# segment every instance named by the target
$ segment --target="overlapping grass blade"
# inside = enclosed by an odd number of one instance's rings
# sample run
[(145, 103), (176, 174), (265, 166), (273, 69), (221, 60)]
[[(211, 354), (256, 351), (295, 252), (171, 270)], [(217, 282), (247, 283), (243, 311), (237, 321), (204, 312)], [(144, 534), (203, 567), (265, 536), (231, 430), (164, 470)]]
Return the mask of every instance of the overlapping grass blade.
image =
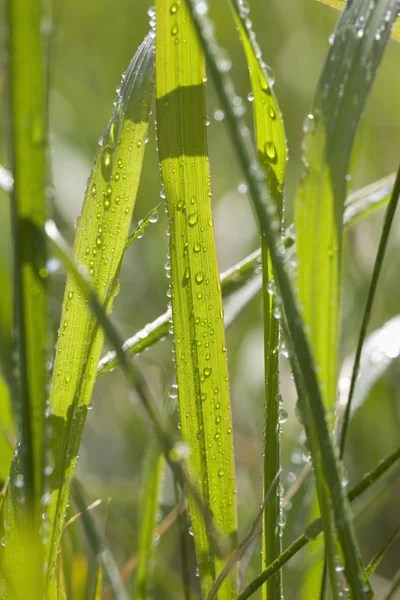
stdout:
[(340, 441), (339, 445), (341, 458), (343, 456), (345, 447), (347, 429), (350, 417), (351, 407), (357, 380), (359, 374), (360, 362), (365, 338), (374, 300), (383, 263), (386, 252), (389, 236), (400, 196), (400, 166), (399, 168), (393, 188), (392, 195), (386, 212), (381, 235), (370, 284), (365, 308), (355, 355), (353, 370), (351, 378), (348, 398), (344, 414), (340, 435)]
[(138, 552), (138, 559), (135, 582), (135, 599), (140, 600), (146, 600), (149, 592), (149, 578), (154, 551), (155, 543), (155, 533), (157, 522), (157, 512), (159, 507), (160, 491), (165, 462), (159, 443), (156, 439), (151, 439), (145, 452), (143, 473), (142, 477), (139, 521), (140, 525)]
[[(246, 600), (250, 597), (271, 577), (280, 569), (296, 554), (310, 542), (316, 540), (319, 535), (323, 531), (321, 519), (318, 518), (308, 525), (304, 533), (295, 540), (279, 557), (274, 563), (270, 565), (245, 588), (238, 596), (238, 600)], [(350, 502), (354, 502), (376, 482), (387, 473), (388, 470), (400, 460), (400, 448), (385, 459), (381, 461), (373, 471), (365, 475), (358, 485), (351, 490), (348, 495)]]
[[(255, 124), (256, 144), (260, 163), (265, 173), (265, 182), (275, 203), (280, 220), (283, 215), (283, 199), (287, 154), (285, 131), (282, 118), (273, 88), (268, 79), (271, 74), (261, 58), (261, 52), (250, 26), (248, 7), (236, 0), (231, 0), (231, 4), (246, 56), (250, 76), (253, 99), (253, 112)], [(261, 243), (262, 255), (264, 330), (265, 392), (264, 497), (280, 469), (280, 416), (282, 409), (280, 405), (279, 384), (279, 321), (274, 312), (280, 308), (274, 305), (274, 296), (270, 293), (274, 276), (266, 242), (262, 237)], [(280, 494), (275, 494), (270, 500), (263, 514), (263, 526), (262, 559), (264, 567), (272, 562), (280, 554), (282, 546), (279, 524), (281, 520)], [(263, 597), (280, 600), (282, 595), (281, 573), (272, 578), (263, 589)]]
[[(74, 256), (77, 262), (87, 268), (89, 277), (101, 303), (107, 313), (111, 311), (117, 287), (115, 283), (125, 246), (137, 192), (142, 164), (149, 118), (154, 89), (154, 36), (150, 33), (136, 53), (123, 77), (121, 88), (115, 103), (115, 111), (98, 148), (86, 193), (82, 213), (78, 220), (74, 249)], [(61, 531), (71, 478), (73, 473), (89, 402), (91, 396), (103, 340), (103, 335), (96, 318), (91, 312), (87, 299), (73, 278), (69, 275), (66, 287), (54, 368), (51, 396), (51, 416), (48, 421), (52, 429), (50, 448), (54, 463), (48, 482), (49, 490), (48, 519), (49, 534), (47, 546), (48, 562), (48, 583), (52, 585)]]
[[(325, 536), (331, 531), (331, 515), (328, 509), (332, 507), (339, 540), (344, 556), (345, 570), (351, 593), (354, 598), (365, 598), (371, 596), (363, 581), (362, 569), (357, 551), (348, 503), (342, 488), (340, 472), (336, 459), (332, 437), (326, 421), (322, 397), (311, 351), (297, 303), (290, 277), (286, 270), (282, 256), (282, 248), (278, 238), (279, 224), (276, 207), (264, 183), (264, 176), (255, 156), (250, 140), (250, 134), (244, 121), (237, 113), (233, 99), (237, 96), (228, 75), (218, 66), (218, 47), (213, 36), (213, 28), (205, 16), (198, 13), (195, 0), (186, 0), (209, 65), (231, 133), (236, 151), (247, 180), (262, 234), (267, 241), (275, 276), (281, 297), (286, 322), (293, 348), (292, 365), (295, 374), (304, 420), (307, 424), (307, 433), (316, 476), (320, 483), (319, 488), (321, 503), (326, 502), (322, 512)], [(335, 573), (331, 559), (331, 571)]]
[[(387, 203), (390, 197), (393, 186), (395, 175), (390, 175), (348, 196), (344, 215), (344, 228), (346, 229), (354, 225), (371, 214), (380, 207)], [(124, 342), (124, 350), (129, 357), (138, 354), (164, 338), (168, 333), (172, 316), (170, 308), (163, 314), (156, 318), (153, 322), (149, 323), (136, 334)], [(220, 278), (222, 294), (224, 298), (245, 284), (259, 270), (261, 262), (261, 249), (258, 249), (221, 274)], [(109, 351), (100, 361), (98, 367), (98, 375), (109, 372), (116, 368), (119, 364), (115, 351)], [(291, 238), (284, 234), (287, 241)]]
[[(317, 0), (323, 3), (338, 9), (342, 11), (345, 6), (346, 0)], [(393, 39), (400, 40), (400, 22), (398, 19), (394, 26), (391, 34)]]
[[(217, 526), (236, 544), (236, 506), (231, 417), (222, 306), (210, 201), (211, 196), (206, 138), (205, 85), (204, 57), (184, 1), (158, 0), (156, 4), (157, 35), (156, 52), (156, 85), (159, 150), (169, 218), (172, 312), (179, 407), (182, 436), (191, 451), (188, 461), (190, 474), (199, 484), (200, 493), (213, 515)], [(202, 589), (206, 593), (223, 565), (221, 558), (216, 556), (210, 544), (202, 517), (190, 493), (189, 504)], [(236, 591), (235, 573), (232, 578), (226, 579), (220, 591), (220, 598), (234, 598)]]

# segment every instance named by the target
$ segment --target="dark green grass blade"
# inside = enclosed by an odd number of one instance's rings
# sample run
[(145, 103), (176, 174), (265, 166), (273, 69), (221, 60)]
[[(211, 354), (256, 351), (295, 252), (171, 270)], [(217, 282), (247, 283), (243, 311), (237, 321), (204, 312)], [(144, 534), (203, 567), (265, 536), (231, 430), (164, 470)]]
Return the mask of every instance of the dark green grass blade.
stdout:
[(355, 355), (353, 370), (351, 378), (349, 393), (340, 434), (340, 456), (343, 456), (345, 448), (347, 430), (350, 417), (352, 402), (353, 397), (359, 372), (361, 356), (371, 312), (386, 251), (389, 237), (400, 195), (400, 167), (399, 167), (390, 201), (386, 212), (382, 231), (371, 279), (365, 308)]
[[(344, 228), (347, 229), (367, 217), (389, 200), (394, 181), (395, 175), (391, 175), (368, 186), (350, 195), (347, 200), (344, 216)], [(143, 351), (167, 336), (172, 316), (170, 310), (168, 310), (133, 336), (124, 342), (124, 350), (128, 356), (133, 356)], [(222, 294), (224, 298), (242, 286), (260, 269), (261, 259), (261, 249), (258, 249), (221, 274), (220, 278)], [(98, 375), (109, 372), (118, 367), (119, 362), (115, 352), (111, 351), (100, 360), (98, 368)]]
[[(156, 40), (156, 82), (158, 137), (161, 166), (168, 211), (170, 234), (171, 293), (175, 356), (181, 431), (190, 451), (188, 466), (191, 477), (198, 482), (200, 495), (212, 513), (217, 525), (235, 545), (236, 541), (236, 504), (231, 415), (222, 304), (210, 201), (211, 192), (206, 130), (204, 57), (184, 1), (158, 0), (156, 4), (157, 35)], [(189, 493), (189, 505), (202, 590), (207, 593), (213, 580), (223, 566), (223, 562), (212, 549), (203, 520), (193, 497)], [(236, 578), (234, 572), (233, 577), (225, 580), (220, 590), (220, 598), (234, 598), (236, 594)]]
[(395, 529), (378, 552), (373, 558), (370, 562), (366, 568), (367, 573), (369, 577), (375, 572), (384, 557), (392, 545), (398, 538), (400, 535), (400, 525), (395, 528)]
[(157, 440), (153, 438), (149, 442), (148, 446), (145, 453), (143, 471), (141, 485), (141, 493), (139, 523), (140, 523), (138, 553), (138, 560), (135, 581), (135, 591), (134, 598), (137, 600), (146, 600), (149, 592), (149, 576), (151, 572), (151, 563), (153, 558), (155, 546), (155, 531), (157, 523), (157, 513), (159, 505), (161, 482), (164, 470), (165, 462), (161, 449)]
[[(260, 50), (255, 39), (255, 35), (249, 26), (249, 11), (236, 0), (231, 0), (231, 4), (246, 56), (250, 77), (253, 96), (253, 109), (258, 155), (260, 163), (265, 173), (265, 182), (269, 190), (281, 220), (283, 213), (283, 193), (287, 158), (286, 137), (282, 118), (273, 87), (269, 82), (267, 69), (262, 60)], [(264, 325), (265, 393), (265, 431), (264, 460), (264, 482), (263, 495), (265, 496), (280, 469), (280, 415), (281, 407), (279, 401), (279, 321), (274, 314), (274, 297), (269, 292), (270, 283), (273, 278), (272, 266), (266, 243), (262, 238), (262, 258)], [(266, 507), (263, 518), (262, 562), (264, 567), (272, 562), (280, 554), (282, 546), (279, 524), (281, 511), (279, 494), (274, 494)], [(263, 589), (263, 598), (280, 600), (282, 595), (282, 584), (280, 574), (271, 579)]]
[[(244, 121), (238, 116), (233, 99), (236, 95), (229, 77), (218, 68), (218, 48), (213, 37), (213, 29), (203, 16), (196, 11), (194, 0), (186, 0), (198, 34), (203, 45), (208, 64), (214, 80), (233, 140), (238, 157), (245, 174), (262, 234), (267, 242), (288, 328), (293, 345), (294, 355), (300, 366), (301, 378), (304, 383), (306, 395), (301, 395), (301, 409), (312, 433), (309, 439), (313, 463), (320, 486), (321, 508), (323, 499), (328, 506), (332, 507), (339, 540), (345, 559), (346, 576), (354, 599), (370, 597), (370, 592), (366, 591), (354, 536), (349, 506), (342, 487), (339, 467), (337, 463), (332, 438), (326, 422), (324, 406), (311, 351), (305, 331), (290, 277), (286, 270), (278, 237), (279, 226), (276, 207), (264, 183), (264, 176), (254, 154), (248, 129)], [(324, 506), (323, 517), (325, 535), (331, 528), (331, 513)]]
[[(98, 148), (89, 180), (81, 216), (78, 221), (74, 246), (74, 256), (77, 262), (86, 269), (102, 306), (107, 313), (111, 312), (115, 294), (117, 290), (116, 281), (125, 247), (138, 187), (144, 153), (145, 143), (154, 89), (154, 38), (150, 33), (134, 56), (123, 79), (120, 92), (115, 102), (115, 111)], [(48, 527), (49, 533), (47, 546), (48, 560), (48, 583), (52, 585), (60, 536), (70, 484), (75, 465), (88, 407), (94, 383), (103, 340), (103, 335), (96, 318), (91, 311), (86, 298), (73, 278), (69, 275), (66, 286), (53, 375), (51, 398), (51, 416), (48, 421), (52, 429), (50, 448), (54, 462), (49, 481)]]
[[(322, 531), (322, 526), (321, 519), (315, 519), (306, 529), (305, 533), (300, 536), (286, 549), (274, 563), (270, 565), (243, 590), (238, 596), (238, 600), (246, 600), (250, 597), (271, 577), (298, 552), (311, 541), (315, 541)], [(395, 452), (379, 463), (373, 471), (365, 475), (359, 484), (352, 489), (349, 493), (349, 500), (352, 502), (359, 498), (365, 492), (376, 482), (387, 473), (388, 470), (400, 460), (400, 447)]]
[[(22, 219), (29, 219), (42, 228), (46, 219), (46, 128), (44, 74), (41, 34), (41, 6), (38, 0), (10, 0), (6, 3), (9, 29), (8, 42), (8, 120), (11, 164), (14, 182), (11, 192), (11, 213), (14, 247), (14, 285), (16, 340), (18, 375), (17, 395), (19, 406), (21, 437), (18, 459), (14, 464), (11, 479), (10, 493), (14, 493), (14, 482), (18, 478), (20, 493), (25, 496), (25, 503), (18, 509), (33, 510), (35, 520), (40, 518), (40, 505), (43, 489), (44, 412), (46, 377), (46, 311), (47, 305), (45, 255), (42, 248), (32, 248), (22, 225)], [(34, 253), (35, 261), (28, 260)]]

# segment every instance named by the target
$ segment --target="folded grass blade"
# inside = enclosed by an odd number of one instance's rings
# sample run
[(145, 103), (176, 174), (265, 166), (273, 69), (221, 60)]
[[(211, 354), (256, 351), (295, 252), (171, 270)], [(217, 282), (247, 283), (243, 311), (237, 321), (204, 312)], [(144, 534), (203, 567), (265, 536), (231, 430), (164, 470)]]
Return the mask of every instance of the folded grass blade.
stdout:
[[(251, 29), (248, 8), (237, 0), (231, 0), (231, 5), (244, 49), (249, 70), (253, 97), (253, 112), (255, 124), (256, 142), (259, 160), (265, 174), (265, 181), (275, 205), (281, 221), (283, 214), (283, 194), (287, 156), (286, 139), (283, 121), (273, 88), (269, 81), (271, 75), (261, 57), (261, 51), (256, 41), (254, 33)], [(280, 415), (281, 411), (279, 391), (279, 322), (275, 314), (274, 298), (270, 291), (274, 276), (266, 242), (261, 239), (262, 255), (264, 331), (265, 388), (265, 430), (263, 495), (267, 494), (280, 469)], [(264, 567), (272, 562), (281, 553), (282, 541), (280, 526), (281, 518), (280, 495), (274, 494), (267, 505), (263, 515), (262, 561)], [(282, 595), (281, 573), (272, 578), (263, 589), (263, 598), (280, 600)]]
[[(205, 85), (204, 58), (184, 1), (158, 0), (156, 4), (157, 35), (156, 52), (156, 85), (159, 150), (169, 218), (170, 237), (171, 293), (179, 409), (182, 435), (190, 450), (188, 465), (191, 476), (199, 485), (199, 492), (212, 513), (217, 525), (230, 539), (232, 544), (236, 544), (236, 500), (228, 378), (221, 297), (210, 201), (209, 167), (206, 138)], [(202, 589), (206, 593), (224, 563), (211, 549), (203, 519), (190, 493), (189, 504)], [(236, 594), (235, 575), (225, 581), (220, 591), (220, 598), (233, 598)]]
[[(74, 256), (77, 262), (87, 268), (90, 279), (100, 301), (107, 313), (111, 311), (116, 290), (115, 279), (121, 263), (136, 198), (143, 158), (149, 118), (154, 89), (154, 40), (151, 33), (139, 48), (123, 77), (120, 91), (115, 103), (115, 111), (98, 148), (86, 193), (82, 213), (78, 220), (74, 249)], [(52, 472), (48, 480), (50, 495), (48, 510), (49, 535), (48, 544), (48, 582), (52, 582), (69, 487), (74, 469), (88, 406), (91, 396), (103, 340), (103, 335), (96, 318), (91, 312), (88, 301), (71, 275), (69, 275), (65, 291), (50, 400), (52, 413), (49, 420), (52, 430), (50, 445), (54, 463)]]
[[(236, 95), (230, 78), (218, 66), (218, 47), (213, 35), (213, 27), (207, 18), (196, 10), (196, 1), (186, 0), (199, 37), (202, 43), (207, 60), (230, 130), (238, 157), (245, 174), (262, 234), (267, 242), (284, 312), (283, 324), (287, 324), (289, 336), (293, 345), (292, 363), (304, 418), (308, 425), (309, 439), (313, 463), (320, 484), (321, 510), (323, 518), (325, 536), (332, 538), (331, 513), (332, 507), (339, 541), (344, 555), (345, 571), (352, 596), (356, 599), (370, 598), (370, 591), (365, 589), (362, 570), (356, 546), (349, 505), (342, 488), (339, 466), (336, 459), (332, 437), (328, 427), (316, 370), (290, 277), (285, 267), (282, 255), (282, 247), (277, 234), (279, 227), (276, 207), (264, 182), (264, 176), (252, 148), (248, 129), (243, 119), (237, 113), (233, 100)], [(330, 561), (331, 572), (335, 573), (332, 557)]]

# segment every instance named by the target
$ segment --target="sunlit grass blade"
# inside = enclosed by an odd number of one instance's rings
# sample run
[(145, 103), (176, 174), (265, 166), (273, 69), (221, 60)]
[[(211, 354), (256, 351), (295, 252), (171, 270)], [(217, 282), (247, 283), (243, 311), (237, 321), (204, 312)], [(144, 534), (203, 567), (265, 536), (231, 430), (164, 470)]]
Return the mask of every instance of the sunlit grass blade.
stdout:
[[(368, 216), (389, 201), (394, 181), (396, 175), (390, 175), (348, 196), (344, 216), (344, 229), (349, 228)], [(259, 271), (261, 263), (261, 247), (222, 273), (220, 277), (222, 294), (224, 298), (242, 286)], [(129, 357), (142, 352), (162, 339), (167, 335), (172, 315), (170, 309), (146, 326), (136, 334), (124, 342), (124, 349)], [(115, 352), (111, 351), (100, 360), (98, 368), (98, 375), (109, 372), (118, 366), (119, 362)], [(286, 241), (291, 239), (285, 234)]]
[(0, 488), (4, 485), (9, 475), (12, 456), (13, 453), (12, 440), (15, 434), (11, 407), (11, 399), (9, 389), (5, 381), (0, 374)]
[[(236, 500), (229, 391), (221, 296), (210, 202), (211, 190), (206, 138), (205, 85), (204, 57), (184, 1), (158, 0), (156, 4), (157, 37), (156, 46), (156, 85), (159, 152), (169, 217), (172, 313), (181, 431), (190, 451), (188, 462), (189, 472), (199, 484), (199, 491), (212, 513), (216, 524), (231, 540), (233, 546), (236, 541)], [(202, 517), (195, 502), (189, 493), (189, 503), (201, 584), (203, 593), (208, 591), (213, 580), (223, 566), (221, 558), (216, 556), (210, 545)], [(220, 590), (220, 598), (234, 598), (236, 594), (235, 572), (232, 577), (226, 580)]]
[[(78, 220), (74, 248), (74, 256), (77, 263), (87, 268), (89, 277), (101, 303), (107, 313), (111, 312), (116, 291), (115, 278), (118, 272), (125, 246), (137, 192), (142, 164), (149, 118), (154, 89), (154, 41), (151, 33), (139, 48), (123, 77), (121, 88), (115, 103), (115, 111), (98, 148), (89, 180), (81, 216)], [(50, 495), (48, 509), (48, 522), (49, 534), (47, 546), (48, 562), (48, 583), (52, 584), (61, 531), (70, 483), (74, 469), (103, 341), (103, 335), (96, 318), (91, 312), (87, 299), (74, 279), (69, 275), (65, 290), (50, 400), (52, 413), (49, 420), (52, 431), (50, 445), (53, 461), (53, 469), (48, 480)]]
[[(250, 76), (253, 99), (253, 112), (255, 124), (256, 144), (260, 163), (265, 173), (265, 181), (275, 205), (281, 220), (283, 215), (283, 194), (287, 158), (286, 137), (282, 118), (273, 87), (268, 78), (273, 76), (261, 59), (261, 52), (251, 28), (248, 7), (237, 0), (231, 0), (231, 4), (246, 56)], [(279, 391), (279, 321), (274, 313), (276, 309), (270, 287), (273, 283), (273, 272), (266, 242), (261, 238), (262, 255), (264, 330), (265, 392), (265, 420), (264, 471), (263, 494), (266, 494), (280, 469), (280, 415), (281, 411)], [(270, 500), (263, 514), (262, 562), (264, 567), (272, 562), (281, 552), (282, 544), (279, 525), (281, 518), (280, 496), (276, 493)], [(280, 600), (282, 595), (282, 586), (280, 572), (263, 588), (263, 598)]]
[[(342, 11), (345, 6), (346, 0), (317, 0), (319, 1), (330, 6), (338, 9)], [(393, 28), (391, 35), (393, 39), (400, 40), (400, 22), (398, 19)]]
[[(245, 588), (238, 596), (238, 600), (246, 600), (250, 597), (271, 577), (289, 561), (296, 554), (310, 542), (316, 540), (323, 530), (321, 519), (318, 518), (308, 525), (304, 533), (295, 540), (279, 557), (274, 563), (270, 565)], [(389, 470), (393, 466), (400, 460), (400, 448), (385, 459), (381, 461), (373, 471), (365, 475), (361, 481), (350, 491), (348, 495), (350, 502), (354, 502), (376, 482), (382, 478)]]
[(340, 432), (340, 441), (339, 445), (341, 458), (343, 456), (345, 448), (347, 428), (349, 422), (352, 402), (359, 372), (363, 346), (375, 296), (382, 267), (386, 252), (389, 236), (400, 196), (400, 166), (399, 168), (394, 185), (392, 194), (386, 211), (381, 235), (369, 288), (355, 355), (353, 370), (351, 378), (348, 399), (346, 405)]
[(151, 571), (151, 563), (153, 559), (154, 551), (157, 520), (157, 514), (159, 507), (160, 491), (165, 462), (159, 443), (156, 439), (151, 439), (148, 444), (144, 459), (144, 463), (141, 486), (141, 492), (139, 522), (140, 523), (138, 553), (138, 559), (135, 582), (135, 593), (134, 598), (138, 600), (146, 600), (149, 592), (149, 578)]
[(283, 324), (287, 329), (292, 348), (291, 360), (296, 382), (303, 419), (307, 424), (307, 434), (316, 476), (320, 483), (319, 488), (321, 500), (326, 503), (322, 512), (325, 537), (332, 533), (330, 508), (332, 508), (339, 541), (344, 555), (346, 577), (353, 597), (362, 599), (370, 596), (369, 589), (365, 592), (362, 570), (356, 546), (349, 505), (341, 484), (340, 470), (336, 457), (331, 433), (328, 427), (320, 388), (311, 350), (309, 345), (290, 276), (286, 269), (282, 254), (283, 249), (278, 234), (280, 228), (276, 207), (264, 182), (264, 176), (251, 144), (251, 137), (245, 122), (238, 114), (233, 100), (236, 96), (231, 79), (218, 65), (218, 47), (213, 35), (213, 27), (207, 18), (196, 10), (196, 1), (186, 0), (198, 34), (203, 46), (207, 60), (221, 103), (240, 164), (245, 174), (262, 235), (267, 242), (284, 312)]
[(158, 213), (160, 204), (151, 210), (145, 218), (140, 220), (137, 226), (134, 230), (129, 236), (126, 242), (125, 249), (126, 249), (137, 239), (143, 236), (145, 231), (150, 224), (156, 222), (158, 219)]
[(87, 509), (87, 505), (80, 484), (74, 479), (71, 484), (71, 489), (74, 500), (80, 513), (80, 518), (91, 550), (101, 566), (104, 573), (113, 591), (115, 600), (128, 600), (128, 597), (121, 581), (119, 571), (112, 555), (108, 549), (104, 545), (101, 536), (97, 530), (93, 517)]

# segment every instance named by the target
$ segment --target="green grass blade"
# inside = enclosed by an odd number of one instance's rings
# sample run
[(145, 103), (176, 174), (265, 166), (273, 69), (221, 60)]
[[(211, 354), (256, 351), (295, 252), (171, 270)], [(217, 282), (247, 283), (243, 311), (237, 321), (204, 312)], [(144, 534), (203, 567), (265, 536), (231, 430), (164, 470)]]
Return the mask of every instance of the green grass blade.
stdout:
[(158, 219), (158, 213), (160, 204), (151, 210), (145, 218), (139, 221), (138, 226), (134, 230), (129, 236), (127, 240), (125, 246), (125, 250), (137, 239), (143, 236), (144, 232), (150, 224), (156, 222)]
[(399, 588), (400, 586), (400, 568), (396, 573), (391, 583), (389, 590), (385, 596), (383, 600), (390, 600), (395, 597), (394, 596), (394, 595)]
[[(344, 228), (348, 229), (362, 220), (389, 201), (393, 187), (395, 175), (391, 175), (355, 192), (348, 197), (344, 214)], [(142, 352), (165, 337), (168, 333), (172, 316), (171, 311), (168, 310), (146, 326), (136, 334), (124, 342), (124, 349), (128, 356), (133, 356)], [(259, 270), (261, 262), (261, 249), (258, 249), (221, 274), (220, 278), (222, 294), (224, 298), (245, 284)], [(116, 368), (119, 364), (115, 351), (110, 351), (100, 360), (98, 368), (98, 375), (109, 372)], [(284, 236), (288, 240), (288, 236)]]
[[(114, 114), (108, 125), (97, 152), (86, 192), (82, 213), (78, 221), (74, 249), (74, 256), (77, 262), (85, 267), (101, 304), (110, 314), (116, 290), (115, 280), (124, 250), (136, 198), (143, 158), (150, 111), (154, 89), (154, 41), (151, 33), (135, 54), (123, 79)], [(92, 314), (86, 298), (73, 278), (69, 276), (66, 287), (53, 376), (51, 398), (52, 415), (49, 420), (52, 430), (50, 446), (54, 462), (53, 469), (48, 481), (51, 495), (48, 507), (49, 537), (48, 542), (48, 578), (50, 585), (53, 578), (69, 486), (74, 469), (88, 406), (92, 392), (103, 339), (96, 317)]]
[(373, 304), (384, 259), (386, 252), (389, 236), (400, 196), (400, 166), (399, 168), (394, 185), (392, 194), (385, 216), (381, 235), (370, 284), (358, 340), (350, 386), (348, 398), (345, 410), (339, 439), (340, 455), (342, 457), (344, 453), (346, 440), (346, 436), (354, 393), (359, 372), (362, 352)]
[[(170, 237), (171, 293), (179, 409), (182, 437), (191, 450), (188, 462), (190, 475), (199, 483), (200, 494), (209, 507), (217, 525), (231, 540), (232, 545), (236, 543), (236, 498), (228, 378), (221, 297), (210, 201), (211, 197), (206, 137), (205, 86), (204, 56), (184, 2), (172, 0), (157, 0), (156, 81), (158, 132), (160, 157), (169, 217)], [(203, 593), (208, 591), (213, 580), (223, 566), (223, 561), (212, 551), (201, 515), (193, 499), (189, 493), (189, 503), (201, 584)], [(220, 590), (220, 598), (234, 598), (236, 593), (235, 575), (226, 580)]]
[[(281, 220), (283, 213), (283, 199), (287, 154), (285, 130), (282, 118), (273, 87), (269, 82), (267, 68), (261, 58), (261, 52), (255, 39), (254, 33), (249, 26), (249, 10), (236, 0), (231, 0), (231, 5), (244, 49), (249, 70), (253, 97), (253, 109), (258, 157), (265, 174), (265, 181)], [(274, 314), (274, 298), (269, 292), (269, 285), (274, 276), (266, 242), (261, 240), (262, 253), (264, 332), (265, 388), (265, 428), (263, 496), (267, 494), (280, 469), (280, 416), (281, 408), (279, 400), (279, 321)], [(281, 531), (279, 526), (281, 509), (279, 494), (273, 494), (263, 514), (262, 563), (264, 567), (272, 562), (281, 553), (282, 545)], [(276, 577), (270, 579), (263, 589), (263, 598), (280, 600), (282, 595), (282, 578), (279, 572)]]
[[(295, 540), (280, 556), (274, 563), (270, 565), (245, 588), (238, 596), (238, 600), (246, 600), (250, 597), (271, 577), (280, 569), (296, 554), (310, 542), (316, 540), (322, 531), (322, 520), (318, 518), (308, 525), (304, 533)], [(400, 460), (400, 447), (392, 454), (380, 462), (374, 470), (364, 476), (360, 483), (355, 486), (349, 493), (349, 498), (350, 502), (354, 502), (376, 482), (387, 473), (388, 470)]]
[(12, 439), (14, 436), (14, 427), (11, 408), (11, 398), (9, 389), (3, 377), (0, 374), (0, 487), (1, 489), (9, 475), (12, 456), (13, 452), (12, 443)]
[(119, 571), (114, 559), (108, 548), (104, 546), (100, 533), (98, 531), (93, 517), (87, 509), (87, 502), (85, 501), (81, 486), (76, 479), (71, 482), (71, 492), (77, 507), (80, 512), (80, 518), (91, 550), (101, 566), (104, 573), (113, 592), (115, 600), (129, 600), (121, 580)]
[[(388, 321), (380, 328), (371, 333), (366, 339), (363, 345), (359, 363), (359, 373), (360, 375), (354, 390), (352, 404), (350, 414), (350, 418), (362, 405), (368, 396), (371, 389), (378, 380), (400, 355), (400, 316), (396, 316)], [(343, 412), (348, 402), (351, 378), (354, 369), (355, 357), (354, 353), (346, 358), (341, 369), (339, 380), (339, 412), (343, 414)]]
[[(45, 281), (47, 273), (45, 267), (46, 260), (41, 248), (32, 248), (21, 223), (23, 219), (29, 219), (42, 228), (46, 219), (46, 145), (45, 88), (41, 33), (41, 6), (38, 0), (9, 1), (7, 5), (9, 33), (8, 40), (8, 87), (9, 133), (11, 164), (14, 182), (11, 192), (11, 216), (14, 246), (14, 292), (15, 304), (16, 344), (18, 355), (18, 376), (17, 395), (21, 420), (21, 436), (20, 449), (11, 476), (10, 494), (14, 494), (14, 482), (18, 477), (18, 488), (25, 497), (24, 508), (33, 511), (34, 518), (39, 524), (43, 486), (44, 408), (45, 404), (47, 331), (46, 325), (47, 295)], [(27, 260), (34, 251), (35, 261)]]
[(392, 545), (398, 538), (400, 535), (400, 525), (395, 528), (395, 529), (378, 552), (373, 558), (370, 562), (366, 568), (367, 573), (369, 577), (375, 572), (384, 557)]
[[(339, 540), (345, 559), (345, 571), (353, 598), (368, 598), (370, 593), (364, 589), (362, 570), (357, 552), (349, 505), (341, 484), (340, 470), (336, 457), (332, 437), (327, 424), (323, 402), (311, 350), (308, 342), (293, 286), (282, 256), (282, 247), (278, 238), (279, 224), (276, 207), (264, 182), (264, 175), (256, 159), (251, 143), (250, 133), (244, 121), (237, 113), (233, 100), (236, 96), (231, 80), (218, 66), (218, 47), (213, 37), (213, 28), (206, 18), (196, 10), (196, 1), (186, 0), (199, 37), (203, 45), (208, 64), (214, 80), (233, 140), (236, 152), (245, 174), (262, 234), (267, 242), (276, 279), (291, 340), (293, 344), (292, 367), (295, 368), (294, 355), (300, 367), (301, 382), (297, 376), (296, 384), (300, 388), (304, 382), (306, 394), (300, 394), (301, 406), (305, 420), (309, 424), (308, 431), (313, 434), (309, 438), (313, 463), (320, 484), (321, 506), (323, 500), (328, 507), (332, 507)], [(327, 536), (331, 526), (330, 510), (323, 510), (324, 531)]]
[(142, 475), (139, 523), (140, 523), (138, 553), (138, 560), (136, 572), (135, 587), (135, 593), (134, 598), (137, 600), (145, 600), (148, 596), (149, 577), (151, 570), (151, 562), (153, 558), (155, 545), (155, 531), (157, 523), (157, 514), (159, 503), (162, 479), (165, 463), (161, 449), (157, 440), (153, 438), (149, 442), (144, 459), (144, 470)]
[[(338, 9), (342, 11), (345, 6), (346, 0), (317, 0), (319, 1), (330, 6)], [(393, 39), (400, 40), (400, 22), (398, 19), (393, 28), (391, 35)]]

